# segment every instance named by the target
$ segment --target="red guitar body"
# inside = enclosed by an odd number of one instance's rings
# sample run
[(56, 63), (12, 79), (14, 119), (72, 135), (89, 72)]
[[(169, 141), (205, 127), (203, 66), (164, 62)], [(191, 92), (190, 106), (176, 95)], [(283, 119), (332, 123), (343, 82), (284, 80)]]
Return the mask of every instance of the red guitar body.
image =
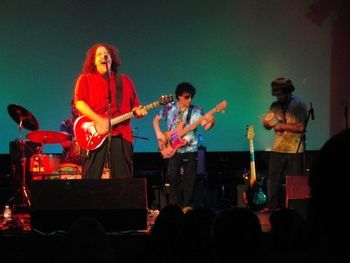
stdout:
[[(106, 134), (99, 134), (96, 129), (93, 121), (86, 116), (78, 117), (74, 123), (74, 128), (73, 126), (75, 137), (81, 148), (87, 150), (87, 151), (94, 150), (101, 146), (104, 141), (108, 135)], [(172, 101), (173, 101), (173, 95), (172, 94), (168, 95), (162, 95), (159, 100), (151, 103), (142, 107), (148, 110), (152, 109), (160, 105), (164, 105)], [(111, 119), (111, 126), (116, 125), (126, 120), (130, 119), (134, 117), (133, 111), (126, 113)]]

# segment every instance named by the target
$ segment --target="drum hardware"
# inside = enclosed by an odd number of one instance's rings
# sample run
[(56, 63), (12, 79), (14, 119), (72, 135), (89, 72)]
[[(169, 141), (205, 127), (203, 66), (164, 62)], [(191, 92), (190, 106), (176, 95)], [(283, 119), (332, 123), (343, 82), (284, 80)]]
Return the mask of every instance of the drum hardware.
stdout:
[[(7, 108), (9, 114), (12, 118), (18, 125), (20, 133), (22, 128), (32, 131), (35, 131), (39, 129), (39, 125), (38, 122), (34, 116), (27, 110), (21, 106), (20, 106), (16, 104), (9, 104)], [(18, 138), (21, 138), (21, 134), (20, 137)]]
[(20, 147), (21, 157), (22, 175), (21, 186), (17, 191), (15, 195), (10, 198), (9, 203), (13, 201), (20, 192), (21, 196), (21, 206), (25, 208), (27, 207), (31, 207), (31, 201), (29, 195), (30, 194), (26, 183), (26, 169), (27, 159), (25, 155), (25, 147), (26, 145), (24, 140), (22, 140), (22, 135), (21, 133), (23, 128), (31, 131), (35, 131), (39, 129), (39, 124), (35, 117), (28, 110), (21, 106), (16, 104), (9, 104), (7, 108), (9, 114), (14, 121), (18, 124), (19, 136), (19, 140), (18, 140)]
[(36, 179), (41, 177), (43, 179), (47, 178), (45, 177), (50, 177), (56, 169), (61, 163), (61, 158), (59, 155), (49, 154), (44, 154), (40, 153), (33, 155), (30, 159), (30, 169), (29, 169), (32, 174), (32, 179), (36, 180)]
[(56, 166), (54, 170), (49, 173), (33, 173), (32, 180), (73, 180), (82, 179), (82, 167), (79, 165), (72, 163), (61, 163)]
[[(43, 154), (41, 150), (39, 154), (33, 155), (30, 162), (30, 170), (33, 176), (33, 180), (37, 180), (46, 179), (53, 176), (53, 173), (58, 165), (60, 164), (62, 158), (52, 158), (52, 155)], [(49, 144), (60, 143), (69, 139), (69, 135), (64, 132), (51, 131), (45, 130), (37, 130), (39, 131), (34, 131), (26, 135), (27, 139), (33, 142), (42, 144), (41, 149), (43, 148), (45, 144)], [(56, 159), (59, 159), (58, 163)]]

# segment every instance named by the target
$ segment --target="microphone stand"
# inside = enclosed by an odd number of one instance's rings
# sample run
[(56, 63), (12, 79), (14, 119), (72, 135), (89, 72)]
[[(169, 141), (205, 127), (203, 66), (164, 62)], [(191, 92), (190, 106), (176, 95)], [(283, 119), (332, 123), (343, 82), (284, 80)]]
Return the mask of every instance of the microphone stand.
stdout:
[(345, 102), (344, 113), (345, 125), (345, 129), (348, 129), (348, 103), (347, 101)]
[(108, 137), (108, 145), (106, 155), (105, 163), (104, 167), (105, 167), (108, 173), (108, 178), (110, 178), (111, 158), (111, 143), (112, 135), (111, 137), (112, 132), (111, 119), (112, 119), (111, 108), (111, 98), (110, 79), (110, 74), (108, 66), (108, 61), (109, 60), (105, 59), (106, 70), (107, 78), (108, 98), (108, 117), (109, 125), (107, 139)]
[[(139, 133), (139, 128), (137, 127), (133, 129), (132, 132), (132, 136), (134, 140), (133, 141), (133, 149), (134, 149), (136, 142), (137, 139), (148, 140), (150, 139), (147, 137), (143, 137), (138, 135)], [(136, 136), (134, 132), (134, 131), (136, 131)]]
[(305, 122), (304, 123), (304, 127), (302, 132), (301, 135), (300, 139), (296, 153), (299, 153), (299, 150), (300, 148), (302, 142), (304, 146), (303, 159), (303, 170), (304, 176), (306, 175), (305, 171), (306, 165), (305, 155), (306, 149), (306, 129), (311, 115), (313, 118), (313, 110), (312, 106), (311, 106), (308, 112), (308, 114)]

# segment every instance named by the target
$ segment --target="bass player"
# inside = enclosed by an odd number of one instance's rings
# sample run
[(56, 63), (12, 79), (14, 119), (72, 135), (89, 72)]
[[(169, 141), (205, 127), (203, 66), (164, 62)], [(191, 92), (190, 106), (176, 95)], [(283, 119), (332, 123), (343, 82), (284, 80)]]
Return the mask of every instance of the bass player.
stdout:
[[(192, 198), (197, 172), (197, 152), (198, 148), (197, 133), (197, 126), (193, 129), (189, 130), (182, 138), (174, 138), (182, 132), (179, 129), (185, 128), (202, 118), (200, 125), (206, 130), (211, 129), (215, 122), (214, 114), (204, 114), (201, 107), (192, 105), (191, 103), (196, 93), (195, 87), (191, 84), (187, 82), (182, 82), (177, 85), (175, 92), (175, 96), (177, 100), (165, 105), (153, 119), (153, 125), (158, 141), (160, 151), (165, 147), (169, 147), (171, 154), (162, 157), (168, 158), (168, 177), (170, 184), (170, 203), (179, 205), (186, 211), (192, 207)], [(167, 130), (171, 131), (172, 141), (171, 143), (160, 128), (160, 120), (166, 121)], [(178, 140), (186, 143), (178, 148), (171, 144)]]

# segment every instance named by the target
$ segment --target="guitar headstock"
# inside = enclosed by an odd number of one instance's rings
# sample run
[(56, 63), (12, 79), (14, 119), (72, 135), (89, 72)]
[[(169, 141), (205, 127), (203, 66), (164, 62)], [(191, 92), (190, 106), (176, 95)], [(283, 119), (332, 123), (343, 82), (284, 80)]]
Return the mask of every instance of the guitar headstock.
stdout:
[(253, 125), (248, 125), (247, 128), (247, 139), (249, 140), (253, 140), (255, 136), (254, 129)]
[(217, 105), (216, 104), (215, 111), (218, 112), (224, 112), (227, 106), (227, 102), (228, 101), (224, 100), (221, 102)]
[(166, 95), (162, 95), (159, 99), (159, 101), (158, 99), (160, 105), (164, 105), (168, 103), (173, 101), (174, 100), (173, 95), (174, 94), (170, 94)]

